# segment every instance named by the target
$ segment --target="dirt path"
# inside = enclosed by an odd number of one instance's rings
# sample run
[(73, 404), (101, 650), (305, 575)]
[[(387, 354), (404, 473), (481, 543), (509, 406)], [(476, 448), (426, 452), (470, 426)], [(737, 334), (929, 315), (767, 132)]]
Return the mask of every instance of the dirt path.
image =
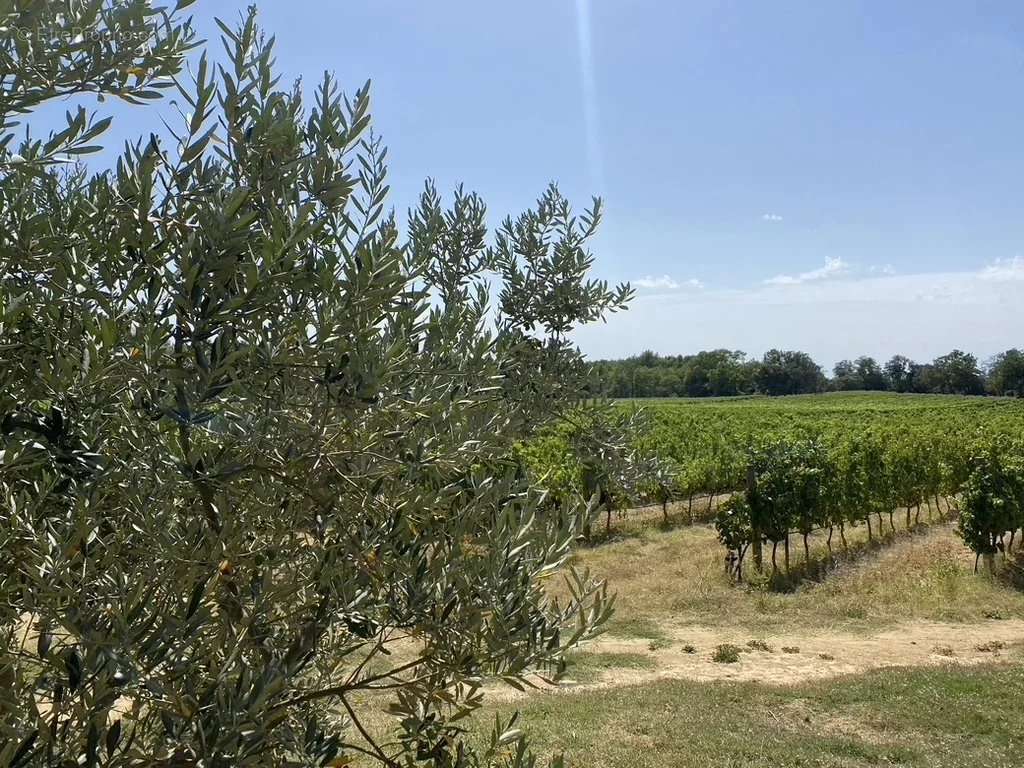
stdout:
[[(604, 636), (587, 645), (582, 653), (643, 655), (651, 661), (650, 668), (607, 668), (594, 682), (574, 683), (568, 680), (556, 688), (540, 683), (542, 692), (567, 692), (623, 686), (665, 679), (751, 681), (771, 685), (786, 685), (889, 667), (958, 664), (968, 665), (1017, 657), (1024, 644), (1024, 620), (991, 620), (976, 625), (918, 621), (902, 624), (880, 634), (866, 635), (840, 632), (752, 636), (739, 631), (694, 627), (674, 629), (667, 640), (652, 644), (650, 640)], [(715, 663), (711, 657), (717, 645), (731, 643), (743, 649), (736, 663)], [(528, 695), (506, 687), (488, 690), (488, 699), (511, 700)], [(751, 639), (766, 643), (770, 650), (759, 650), (746, 645)]]

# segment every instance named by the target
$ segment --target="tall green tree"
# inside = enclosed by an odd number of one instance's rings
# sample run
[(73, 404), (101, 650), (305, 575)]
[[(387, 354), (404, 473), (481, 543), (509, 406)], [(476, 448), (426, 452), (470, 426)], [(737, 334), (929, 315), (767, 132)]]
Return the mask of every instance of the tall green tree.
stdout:
[(889, 388), (898, 392), (912, 392), (915, 363), (907, 357), (900, 355), (894, 355), (884, 366), (884, 374)]
[(773, 349), (766, 352), (756, 370), (754, 381), (758, 391), (768, 395), (787, 395), (812, 393), (821, 391), (826, 383), (822, 370), (807, 353), (796, 351), (786, 351)]
[(996, 356), (989, 366), (988, 381), (993, 394), (1024, 396), (1024, 352), (1015, 348)]
[(861, 383), (857, 375), (854, 364), (851, 360), (845, 359), (837, 362), (833, 367), (831, 386), (836, 390), (843, 391), (857, 390), (862, 388)]
[(857, 377), (859, 381), (861, 389), (868, 390), (884, 390), (888, 388), (884, 372), (875, 359), (869, 356), (860, 356), (854, 363)]
[[(553, 186), (530, 211), (504, 221), (489, 241), (483, 201), (458, 189), (447, 207), (430, 183), (407, 219), (405, 242), (387, 209), (386, 150), (370, 130), (368, 86), (345, 99), (327, 74), (306, 104), (299, 88), (283, 89), (252, 11), (234, 28), (222, 24), (227, 59), (217, 67), (203, 54), (185, 78), (180, 66), (193, 41), (181, 16), (137, 1), (7, 3), (3, 23), (84, 30), (7, 42), (0, 116), (5, 132), (45, 101), (82, 91), (146, 102), (168, 85), (187, 109), (166, 142), (153, 135), (128, 146), (111, 171), (97, 174), (58, 161), (94, 146), (107, 121), (79, 112), (50, 137), (16, 143), (9, 132), (0, 146), (0, 729), (0, 765), (245, 766), (343, 765), (358, 755), (387, 766), (528, 765), (532, 762), (520, 732), (506, 720), (476, 750), (465, 743), (458, 720), (481, 703), (480, 683), (490, 675), (518, 684), (533, 671), (559, 675), (565, 649), (594, 633), (611, 610), (604, 586), (568, 569), (568, 600), (552, 601), (543, 582), (563, 569), (582, 521), (573, 508), (537, 513), (538, 500), (511, 457), (513, 442), (560, 418), (583, 390), (587, 369), (568, 336), (574, 327), (625, 306), (631, 291), (591, 279), (588, 242), (600, 221), (600, 203), (577, 215)], [(366, 708), (389, 705), (388, 732), (371, 732), (363, 723)]]
[(933, 361), (931, 375), (931, 390), (942, 393), (976, 395), (984, 393), (984, 380), (975, 356), (960, 350), (954, 350), (948, 354), (937, 358)]
[(702, 351), (686, 359), (684, 383), (687, 396), (730, 396), (750, 392), (752, 388), (751, 367), (745, 360), (745, 354), (740, 351), (719, 349), (708, 351)]

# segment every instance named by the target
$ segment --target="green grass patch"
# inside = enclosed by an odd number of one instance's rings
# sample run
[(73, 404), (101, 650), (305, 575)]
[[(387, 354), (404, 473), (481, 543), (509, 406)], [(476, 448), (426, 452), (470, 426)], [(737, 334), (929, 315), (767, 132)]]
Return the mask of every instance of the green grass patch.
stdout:
[(570, 766), (677, 768), (713, 766), (856, 768), (863, 766), (905, 765), (926, 768), (969, 768), (1018, 765), (1024, 742), (1024, 666), (971, 668), (943, 667), (908, 670), (884, 670), (853, 678), (781, 688), (752, 684), (661, 681), (651, 684), (535, 697), (521, 704), (522, 726), (530, 733), (536, 750), (546, 756), (564, 752)]
[(656, 665), (655, 661), (649, 656), (638, 653), (590, 653), (581, 651), (570, 654), (567, 658), (568, 665), (567, 678), (581, 683), (596, 682), (606, 672), (618, 670), (647, 670), (654, 669)]
[(669, 641), (669, 636), (657, 622), (650, 618), (638, 617), (627, 617), (615, 623), (615, 633), (617, 637), (642, 639), (661, 642)]

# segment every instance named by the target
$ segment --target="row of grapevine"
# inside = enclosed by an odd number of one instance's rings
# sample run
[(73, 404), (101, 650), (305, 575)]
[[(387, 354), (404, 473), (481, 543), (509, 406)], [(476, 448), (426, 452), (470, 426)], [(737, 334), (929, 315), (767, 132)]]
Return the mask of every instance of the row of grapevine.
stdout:
[(791, 536), (802, 538), (805, 562), (810, 559), (809, 536), (816, 531), (828, 531), (826, 542), (830, 552), (836, 530), (845, 549), (847, 527), (866, 526), (869, 540), (882, 532), (884, 526), (895, 532), (894, 516), (898, 508), (904, 510), (906, 528), (919, 522), (923, 504), (926, 510), (940, 509), (939, 498), (955, 495), (965, 475), (965, 456), (955, 450), (937, 451), (921, 442), (887, 432), (875, 431), (858, 436), (857, 440), (843, 440), (830, 445), (818, 439), (777, 439), (764, 442), (748, 451), (747, 487), (721, 507), (715, 523), (720, 539), (730, 552), (735, 575), (741, 578), (745, 555), (752, 550), (757, 569), (762, 570), (762, 548), (770, 544), (772, 572), (778, 572), (777, 551), (782, 544), (787, 572)]
[(874, 433), (919, 440), (925, 447), (942, 452), (980, 435), (1019, 434), (1024, 426), (1024, 407), (1016, 401), (932, 396), (865, 396), (861, 395), (806, 398), (748, 398), (729, 401), (676, 401), (645, 406), (653, 429), (643, 437), (643, 446), (661, 457), (669, 459), (680, 469), (675, 479), (675, 499), (738, 490), (744, 487), (748, 449), (769, 437), (789, 440), (816, 439), (831, 445)]
[(994, 569), (994, 556), (1000, 551), (1004, 556), (1012, 547), (1017, 531), (1024, 528), (1024, 443), (1003, 439), (994, 439), (976, 449), (969, 462), (969, 471), (961, 490), (961, 510), (958, 526), (960, 535), (976, 555), (974, 567), (977, 571), (978, 558), (983, 556), (990, 571)]
[[(815, 527), (837, 529), (842, 539), (846, 525), (866, 525), (875, 536), (887, 515), (890, 530), (896, 509), (902, 509), (908, 526), (924, 501), (958, 494), (972, 471), (973, 446), (1019, 434), (1024, 426), (1024, 407), (1018, 402), (990, 399), (892, 395), (888, 396), (824, 396), (816, 398), (751, 398), (728, 401), (659, 403), (639, 409), (633, 404), (583, 409), (560, 426), (520, 445), (517, 458), (527, 473), (548, 490), (551, 505), (592, 501), (591, 510), (610, 524), (613, 510), (659, 503), (668, 519), (667, 504), (681, 500), (691, 519), (710, 515), (714, 498), (744, 490), (752, 464), (769, 462), (770, 452), (801, 454), (773, 459), (776, 473), (788, 459), (828, 477), (819, 490), (824, 498), (813, 511), (792, 512), (801, 522), (790, 527), (790, 535)], [(985, 547), (999, 546), (1001, 533)], [(744, 501), (738, 498), (728, 510)]]

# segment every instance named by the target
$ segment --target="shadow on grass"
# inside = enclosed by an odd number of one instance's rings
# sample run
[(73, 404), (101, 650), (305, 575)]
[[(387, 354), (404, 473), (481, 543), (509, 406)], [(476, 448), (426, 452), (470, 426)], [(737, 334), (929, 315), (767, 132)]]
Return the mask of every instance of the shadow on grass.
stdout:
[(832, 549), (822, 553), (812, 550), (810, 559), (805, 558), (799, 536), (796, 537), (797, 546), (791, 556), (790, 568), (786, 569), (781, 563), (774, 570), (769, 559), (765, 564), (767, 572), (765, 582), (771, 592), (790, 593), (807, 584), (821, 583), (834, 571), (843, 565), (856, 562), (868, 555), (881, 552), (897, 541), (902, 541), (926, 533), (935, 526), (943, 525), (951, 519), (948, 513), (937, 515), (930, 519), (911, 523), (909, 528), (902, 524), (897, 526), (895, 532), (886, 524), (881, 535), (876, 531), (870, 539), (860, 539), (844, 546), (837, 535), (833, 539)]
[(1019, 549), (1007, 557), (1005, 562), (1000, 565), (996, 573), (996, 578), (1006, 585), (1020, 592), (1024, 592), (1024, 552)]
[(617, 542), (639, 538), (645, 533), (651, 531), (667, 532), (688, 527), (706, 526), (714, 521), (719, 506), (728, 498), (728, 494), (717, 494), (708, 512), (707, 497), (695, 497), (693, 511), (689, 510), (686, 503), (674, 502), (665, 515), (659, 506), (641, 507), (612, 513), (610, 527), (606, 523), (606, 513), (602, 512), (594, 519), (590, 536), (579, 540), (578, 545), (582, 548), (591, 548)]

